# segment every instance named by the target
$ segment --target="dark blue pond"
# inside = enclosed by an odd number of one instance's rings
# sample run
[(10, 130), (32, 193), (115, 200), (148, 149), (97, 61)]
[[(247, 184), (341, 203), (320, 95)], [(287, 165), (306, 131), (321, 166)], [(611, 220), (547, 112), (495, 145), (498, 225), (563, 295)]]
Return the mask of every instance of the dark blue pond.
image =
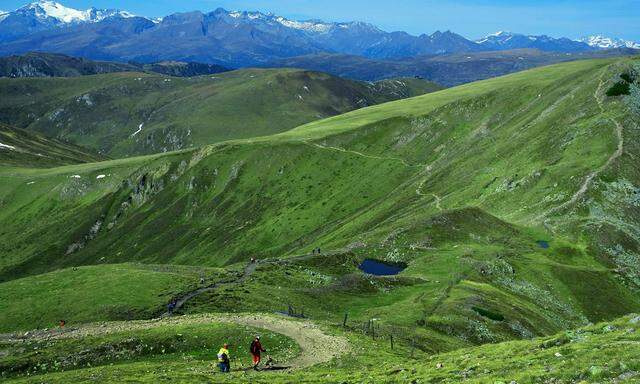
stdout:
[(540, 240), (536, 242), (540, 247), (544, 249), (548, 249), (550, 246), (549, 242), (548, 241)]
[(370, 259), (366, 259), (359, 265), (359, 269), (368, 274), (379, 276), (383, 276), (396, 275), (405, 269), (407, 265), (401, 264), (392, 264), (383, 262), (376, 260)]

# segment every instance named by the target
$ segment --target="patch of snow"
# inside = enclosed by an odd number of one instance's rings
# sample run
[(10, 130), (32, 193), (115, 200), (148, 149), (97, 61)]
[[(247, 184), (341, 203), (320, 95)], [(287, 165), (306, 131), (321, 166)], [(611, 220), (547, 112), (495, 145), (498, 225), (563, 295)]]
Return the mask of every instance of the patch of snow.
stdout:
[(85, 12), (70, 8), (65, 7), (58, 3), (51, 1), (39, 1), (28, 6), (36, 12), (36, 16), (45, 18), (50, 17), (54, 18), (66, 23), (88, 21), (88, 16)]
[(145, 123), (141, 123), (138, 128), (131, 136), (131, 137), (135, 137), (136, 135), (142, 131), (144, 124)]
[(16, 150), (17, 149), (13, 146), (1, 143), (0, 144), (0, 149)]
[(97, 180), (106, 178), (106, 175), (102, 174), (97, 176), (96, 177)]
[(71, 176), (70, 177), (70, 178), (79, 179), (81, 179), (81, 176), (79, 175), (73, 175)]
[(282, 25), (289, 28), (310, 32), (321, 33), (325, 33), (331, 30), (332, 26), (331, 24), (319, 22), (309, 21), (295, 21), (287, 19), (283, 17), (278, 17), (274, 20)]
[(31, 185), (35, 184), (35, 181), (30, 181), (32, 182), (28, 182), (27, 185)]

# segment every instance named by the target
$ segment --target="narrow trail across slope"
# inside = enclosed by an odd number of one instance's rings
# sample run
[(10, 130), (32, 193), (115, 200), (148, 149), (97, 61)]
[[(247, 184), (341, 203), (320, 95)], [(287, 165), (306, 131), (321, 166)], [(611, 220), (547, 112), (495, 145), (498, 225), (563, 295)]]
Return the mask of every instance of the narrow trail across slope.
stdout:
[(77, 339), (157, 328), (192, 324), (227, 323), (237, 324), (267, 330), (284, 335), (294, 340), (299, 346), (301, 350), (300, 354), (288, 362), (282, 362), (282, 365), (294, 369), (300, 369), (328, 362), (334, 358), (349, 352), (351, 348), (347, 339), (342, 336), (329, 335), (309, 320), (296, 320), (282, 316), (261, 314), (209, 314), (202, 315), (184, 316), (151, 320), (120, 322), (110, 322), (86, 324), (78, 327), (51, 331), (34, 331), (27, 334), (10, 334), (0, 335), (0, 340), (7, 342), (14, 342), (18, 343), (24, 340), (35, 340), (50, 341), (60, 339)]
[(364, 153), (352, 150), (348, 150), (340, 147), (322, 145), (314, 142), (302, 141), (304, 144), (326, 150), (331, 150), (339, 152), (351, 154), (366, 158), (380, 160), (384, 160), (401, 162), (404, 166), (409, 167), (423, 167), (423, 165), (417, 164), (418, 165), (413, 165), (409, 163), (405, 160), (401, 158), (377, 156), (365, 154)]
[[(623, 127), (615, 118), (608, 116), (606, 117), (614, 124), (618, 142), (616, 151), (610, 156), (604, 164), (587, 175), (580, 187), (572, 196), (570, 199), (562, 204), (551, 209), (537, 217), (536, 220), (540, 220), (548, 216), (561, 211), (576, 203), (581, 198), (585, 195), (594, 179), (600, 175), (604, 171), (610, 167), (612, 163), (624, 154), (624, 142)], [(600, 81), (598, 86), (593, 95), (602, 114), (606, 113), (603, 100), (599, 95), (601, 94), (604, 83), (603, 77), (606, 72), (603, 72), (600, 77)]]
[[(219, 281), (211, 285), (199, 288), (195, 290), (186, 293), (176, 300), (176, 304), (173, 310), (175, 312), (179, 310), (188, 302), (194, 298), (204, 293), (213, 291), (224, 286), (228, 286), (239, 285), (243, 283), (255, 272), (259, 265), (276, 264), (290, 263), (299, 261), (303, 261), (318, 256), (329, 256), (339, 254), (346, 251), (346, 249), (339, 249), (321, 255), (307, 254), (284, 258), (259, 260), (253, 263), (250, 263), (245, 266), (242, 273), (239, 277), (235, 277)], [(168, 311), (160, 315), (163, 317), (167, 317), (171, 315)]]

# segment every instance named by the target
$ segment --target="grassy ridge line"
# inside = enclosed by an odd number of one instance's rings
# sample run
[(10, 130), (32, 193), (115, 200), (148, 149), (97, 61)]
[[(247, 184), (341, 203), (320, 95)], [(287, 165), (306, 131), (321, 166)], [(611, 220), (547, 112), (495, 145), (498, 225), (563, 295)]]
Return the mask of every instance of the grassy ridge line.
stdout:
[[(596, 67), (604, 67), (617, 60), (611, 59), (600, 59), (559, 64), (533, 69), (497, 78), (475, 82), (403, 100), (393, 101), (360, 109), (300, 126), (279, 134), (242, 139), (234, 139), (211, 145), (212, 148), (231, 145), (254, 144), (285, 141), (318, 140), (369, 125), (380, 121), (399, 116), (417, 116), (426, 114), (452, 101), (471, 96), (477, 96), (477, 91), (481, 90), (480, 94), (491, 91), (501, 86), (514, 84), (532, 75), (536, 81), (544, 80), (543, 84), (550, 84), (577, 69), (587, 70)], [(101, 162), (106, 167), (118, 165), (138, 163), (171, 154), (162, 154), (146, 155)], [(65, 172), (69, 172), (95, 169), (94, 165), (85, 164), (78, 166), (58, 167)], [(7, 169), (13, 172), (28, 171), (28, 168), (17, 167)], [(555, 67), (554, 77), (546, 76), (547, 70)], [(174, 153), (187, 153), (193, 149), (185, 149)], [(45, 174), (49, 171), (43, 170), (37, 170)], [(6, 168), (0, 170), (0, 172), (8, 172)], [(557, 67), (565, 70), (557, 72)], [(134, 76), (127, 73), (126, 76)]]
[(193, 148), (184, 150), (174, 151), (167, 153), (163, 153), (130, 157), (126, 158), (107, 160), (96, 162), (66, 165), (48, 168), (31, 168), (23, 166), (8, 166), (0, 168), (0, 176), (21, 178), (26, 177), (46, 177), (77, 173), (87, 173), (114, 168), (140, 166), (158, 159), (169, 158), (187, 153), (194, 152)]
[(93, 153), (86, 149), (58, 140), (49, 138), (0, 123), (0, 142), (3, 146), (0, 147), (0, 163), (4, 168), (13, 166), (32, 167), (36, 168), (60, 166), (66, 164), (96, 162), (106, 159), (103, 157)]
[(586, 71), (605, 67), (620, 59), (602, 59), (598, 60), (578, 61), (541, 67), (496, 78), (470, 83), (405, 100), (395, 101), (365, 108), (322, 120), (309, 123), (280, 134), (274, 135), (274, 138), (287, 138), (313, 140), (355, 129), (396, 116), (417, 116), (426, 114), (446, 104), (456, 100), (462, 100), (471, 96), (475, 97), (502, 87), (514, 85), (521, 85), (523, 81), (534, 83), (541, 88), (551, 84), (561, 78), (576, 72)]
[(245, 138), (281, 132), (312, 120), (338, 114), (365, 106), (408, 97), (440, 89), (437, 85), (417, 79), (380, 82), (373, 84), (342, 79), (324, 74), (291, 69), (248, 69), (186, 79), (138, 73), (121, 73), (73, 78), (27, 79), (0, 79), (0, 94), (5, 96), (0, 102), (0, 120), (54, 137), (62, 137), (113, 157), (118, 157), (163, 152), (205, 145), (237, 138)]

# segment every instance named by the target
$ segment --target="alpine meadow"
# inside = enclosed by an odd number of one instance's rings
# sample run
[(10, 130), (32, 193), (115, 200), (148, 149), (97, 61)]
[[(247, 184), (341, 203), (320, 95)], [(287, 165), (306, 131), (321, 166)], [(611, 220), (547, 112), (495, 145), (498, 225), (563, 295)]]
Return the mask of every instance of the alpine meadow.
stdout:
[[(0, 381), (10, 383), (546, 383), (640, 383), (640, 44), (601, 36), (577, 40), (508, 33), (471, 41), (452, 32), (415, 36), (402, 32), (389, 33), (363, 22), (296, 21), (269, 13), (224, 11), (180, 13), (156, 19), (105, 9), (76, 10), (48, 0), (0, 13), (0, 110)], [(416, 63), (440, 63), (433, 72)]]

